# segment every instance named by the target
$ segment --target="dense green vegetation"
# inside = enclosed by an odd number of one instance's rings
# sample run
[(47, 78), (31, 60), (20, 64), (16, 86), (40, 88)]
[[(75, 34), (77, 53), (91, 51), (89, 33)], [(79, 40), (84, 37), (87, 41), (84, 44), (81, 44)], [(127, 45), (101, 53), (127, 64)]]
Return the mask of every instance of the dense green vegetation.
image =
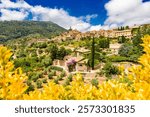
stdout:
[(23, 37), (30, 35), (35, 35), (39, 34), (41, 37), (45, 37), (50, 38), (59, 34), (67, 30), (65, 30), (65, 29), (49, 21), (50, 22), (41, 22), (37, 21), (39, 22), (33, 21), (0, 21), (0, 43), (4, 42), (8, 40), (15, 39)]
[(117, 68), (119, 67), (117, 67), (110, 62), (107, 62), (104, 66), (102, 70), (103, 70), (103, 72), (108, 79), (111, 75), (116, 75), (120, 73), (119, 69)]
[(70, 52), (71, 51), (64, 48), (65, 47), (58, 48), (58, 46), (56, 44), (52, 43), (46, 44), (48, 43), (42, 42), (43, 43), (39, 42), (41, 43), (34, 43), (28, 46), (22, 48), (21, 45), (19, 48), (21, 49), (17, 50), (12, 50), (15, 51), (15, 63), (14, 63), (16, 68), (20, 66), (21, 67), (22, 67), (25, 72), (33, 71), (34, 69), (45, 68), (46, 68), (53, 64), (52, 63), (54, 59), (63, 59), (64, 57), (65, 56), (69, 54)]
[(20, 39), (12, 40), (9, 41), (5, 44), (12, 50), (14, 54), (12, 57), (12, 58), (14, 61), (15, 68), (21, 67), (24, 73), (25, 71), (29, 77), (27, 83), (29, 87), (30, 88), (26, 91), (28, 92), (34, 90), (34, 88), (42, 88), (42, 86), (43, 84), (48, 82), (48, 80), (54, 80), (55, 83), (59, 83), (65, 76), (66, 78), (66, 74), (62, 68), (54, 66), (52, 66), (52, 63), (54, 59), (63, 59), (66, 55), (70, 54), (71, 50), (67, 49), (63, 48), (65, 47), (60, 47), (56, 44), (52, 42), (49, 40), (42, 39), (38, 41), (33, 38), (21, 38)]
[(131, 40), (131, 42), (125, 41), (119, 51), (119, 55), (123, 57), (126, 57), (128, 61), (137, 62), (139, 57), (143, 54), (143, 47), (141, 46), (142, 42), (142, 41), (141, 37), (142, 39), (144, 35), (149, 34), (150, 36), (150, 25), (145, 25), (143, 26), (142, 26), (136, 29), (132, 29), (134, 30), (132, 32), (134, 36), (133, 37)]
[(118, 43), (120, 43), (120, 44), (128, 42), (130, 39), (129, 39), (124, 36), (120, 36), (119, 38), (118, 36)]

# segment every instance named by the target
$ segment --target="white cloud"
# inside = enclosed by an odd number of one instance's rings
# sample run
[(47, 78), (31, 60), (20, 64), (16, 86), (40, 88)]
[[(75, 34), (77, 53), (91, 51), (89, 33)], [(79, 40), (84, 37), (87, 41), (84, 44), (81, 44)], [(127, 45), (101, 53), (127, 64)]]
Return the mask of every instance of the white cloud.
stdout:
[(24, 20), (28, 15), (28, 13), (26, 12), (14, 11), (12, 10), (2, 9), (0, 10), (2, 15), (1, 14), (0, 20), (8, 20), (6, 21), (15, 20)]
[(90, 22), (92, 18), (93, 19), (99, 16), (97, 14), (93, 14), (91, 15), (81, 16), (80, 18), (81, 20), (85, 20), (86, 22)]
[(109, 27), (113, 26), (117, 27), (115, 26), (121, 26), (121, 25), (125, 26), (127, 25), (131, 26), (135, 24), (143, 24), (150, 23), (150, 2), (144, 2), (141, 0), (112, 0), (107, 3), (106, 2), (105, 9), (106, 7), (108, 17), (106, 21), (105, 20), (105, 25), (108, 25)]
[(44, 7), (40, 6), (32, 6), (28, 4), (28, 3), (23, 0), (19, 0), (15, 2), (13, 2), (10, 0), (0, 0), (1, 1), (0, 6), (0, 11), (1, 15), (0, 20), (23, 20), (28, 17), (29, 13), (32, 14), (32, 20), (45, 21), (51, 21), (67, 29), (68, 29), (71, 27), (74, 29), (76, 29), (83, 32), (93, 30), (97, 30), (101, 28), (101, 26), (100, 25), (94, 26), (89, 23), (92, 18), (96, 18), (98, 16), (95, 14), (85, 16), (81, 16), (85, 18), (83, 19), (81, 19), (81, 17), (70, 16), (68, 12), (63, 9), (49, 8)]
[(32, 7), (28, 4), (28, 3), (23, 0), (21, 1), (22, 0), (17, 0), (17, 2), (13, 2), (9, 0), (0, 0), (1, 4), (0, 5), (0, 9), (5, 8), (23, 8), (28, 9)]
[(74, 29), (79, 29), (77, 30), (83, 31), (87, 30), (91, 25), (88, 23), (83, 21), (79, 18), (75, 17), (69, 15), (68, 12), (63, 9), (58, 9), (44, 8), (41, 6), (36, 6), (32, 8), (31, 11), (33, 14), (33, 20), (47, 21), (51, 21), (67, 29), (69, 29), (71, 27)]
[[(78, 17), (70, 16), (68, 12), (63, 9), (59, 9), (53, 8), (55, 9), (49, 8), (45, 8), (41, 6), (36, 6), (31, 8), (31, 11), (33, 15), (33, 20), (47, 21), (51, 21), (67, 29), (69, 29), (71, 27), (72, 29), (76, 29), (82, 32), (89, 31), (92, 29), (94, 30), (99, 28), (96, 26), (95, 26), (96, 28), (93, 27), (89, 22), (92, 18), (96, 18), (97, 16), (96, 14), (84, 16)], [(87, 21), (84, 21), (85, 20)]]
[(96, 30), (97, 31), (104, 28), (104, 27), (100, 25), (95, 25), (97, 26), (91, 26), (89, 31)]

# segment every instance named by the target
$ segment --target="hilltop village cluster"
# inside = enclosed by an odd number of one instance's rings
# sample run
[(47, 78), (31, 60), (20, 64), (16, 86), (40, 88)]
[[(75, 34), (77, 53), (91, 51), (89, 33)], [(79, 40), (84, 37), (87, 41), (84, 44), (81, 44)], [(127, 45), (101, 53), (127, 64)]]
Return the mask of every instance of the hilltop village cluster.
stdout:
[[(71, 49), (74, 53), (74, 54), (64, 57), (64, 59), (62, 60), (57, 60), (57, 59), (53, 61), (53, 65), (56, 66), (63, 68), (68, 74), (72, 73), (76, 73), (79, 72), (83, 74), (86, 79), (88, 78), (90, 79), (92, 77), (96, 77), (97, 72), (103, 67), (102, 63), (101, 63), (94, 67), (96, 68), (93, 70), (87, 66), (87, 59), (84, 59), (84, 54), (89, 52), (91, 51), (83, 47), (75, 49), (73, 48), (75, 47), (69, 47), (69, 45), (64, 48)], [(55, 42), (61, 42), (59, 43), (69, 40), (74, 40), (79, 41), (84, 38), (91, 37), (98, 38), (102, 36), (104, 37), (113, 38), (117, 38), (123, 36), (130, 39), (133, 37), (132, 32), (132, 28), (127, 28), (129, 29), (121, 30), (114, 29), (112, 30), (106, 30), (92, 31), (83, 33), (78, 31), (79, 30), (74, 30), (70, 29), (70, 30), (52, 39)], [(121, 47), (122, 44), (116, 43), (111, 43), (109, 47), (110, 51), (111, 51), (112, 55), (117, 55), (120, 47)], [(70, 63), (74, 64), (74, 66), (71, 71), (69, 70), (68, 63)], [(102, 77), (99, 79), (103, 81), (105, 79)], [(129, 67), (131, 65), (127, 64), (125, 66)]]
[(91, 31), (83, 33), (78, 31), (79, 30), (73, 30), (71, 29), (67, 32), (60, 34), (62, 35), (57, 36), (51, 40), (63, 41), (71, 39), (79, 40), (83, 38), (90, 37), (95, 37), (97, 38), (102, 36), (105, 37), (112, 38), (116, 38), (122, 36), (126, 37), (127, 38), (132, 38), (133, 34), (132, 36), (132, 28), (136, 28), (134, 27), (131, 28), (123, 30), (119, 30), (115, 29), (111, 30), (107, 30)]

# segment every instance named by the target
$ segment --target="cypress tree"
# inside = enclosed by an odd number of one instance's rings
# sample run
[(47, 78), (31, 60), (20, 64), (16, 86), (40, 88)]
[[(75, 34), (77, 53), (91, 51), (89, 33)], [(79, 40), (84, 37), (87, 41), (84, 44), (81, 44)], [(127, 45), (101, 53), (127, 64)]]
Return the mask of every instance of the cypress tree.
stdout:
[(92, 53), (91, 51), (92, 57), (92, 70), (94, 70), (94, 65), (95, 53), (95, 40), (93, 36), (92, 41), (92, 51), (91, 49)]

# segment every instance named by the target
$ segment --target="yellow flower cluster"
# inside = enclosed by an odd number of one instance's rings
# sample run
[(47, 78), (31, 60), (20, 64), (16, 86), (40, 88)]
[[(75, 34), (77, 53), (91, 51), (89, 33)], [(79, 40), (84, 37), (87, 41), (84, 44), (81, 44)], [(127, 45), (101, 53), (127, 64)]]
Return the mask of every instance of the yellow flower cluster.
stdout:
[(0, 98), (3, 99), (15, 99), (36, 100), (34, 99), (43, 100), (149, 100), (150, 98), (150, 36), (147, 35), (142, 39), (144, 43), (141, 45), (145, 48), (144, 49), (145, 54), (139, 58), (139, 62), (141, 65), (134, 67), (130, 68), (128, 73), (126, 75), (123, 71), (122, 73), (118, 78), (104, 82), (96, 87), (91, 85), (92, 84), (85, 84), (81, 75), (79, 74), (75, 75), (73, 80), (70, 85), (66, 86), (55, 84), (54, 82), (50, 82), (46, 85), (43, 86), (42, 90), (37, 90), (33, 91), (28, 94), (24, 94), (24, 92), (27, 88), (27, 86), (23, 83), (26, 77), (22, 74), (20, 69), (17, 69), (13, 71), (13, 63), (9, 61), (9, 59), (11, 55), (10, 51), (8, 50), (4, 47), (0, 47)]
[(10, 58), (12, 54), (10, 50), (9, 50), (5, 47), (1, 46), (0, 49), (0, 99), (7, 100), (20, 99), (24, 96), (23, 95), (27, 88), (27, 85), (24, 83), (27, 78), (22, 72), (21, 68), (15, 69), (14, 71), (14, 66), (12, 61), (10, 61)]

